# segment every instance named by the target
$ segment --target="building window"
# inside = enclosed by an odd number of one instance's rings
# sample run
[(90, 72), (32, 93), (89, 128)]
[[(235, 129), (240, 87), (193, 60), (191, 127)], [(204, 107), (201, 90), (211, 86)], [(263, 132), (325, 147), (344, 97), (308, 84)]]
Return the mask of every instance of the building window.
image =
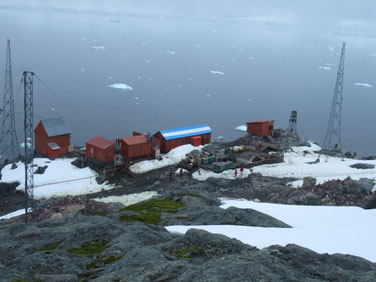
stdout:
[(90, 149), (90, 153), (93, 154), (94, 154), (94, 148), (92, 146)]

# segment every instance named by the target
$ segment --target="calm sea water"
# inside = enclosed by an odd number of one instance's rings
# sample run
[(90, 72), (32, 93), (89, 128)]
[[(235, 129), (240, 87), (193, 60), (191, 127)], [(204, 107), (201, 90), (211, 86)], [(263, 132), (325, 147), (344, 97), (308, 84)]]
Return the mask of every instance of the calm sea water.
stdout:
[[(224, 136), (225, 140), (231, 140), (243, 135), (234, 129), (248, 121), (274, 118), (277, 127), (287, 127), (291, 110), (298, 110), (298, 130), (301, 135), (322, 143), (327, 127), (342, 42), (347, 41), (342, 125), (342, 139), (344, 150), (355, 150), (361, 155), (376, 154), (376, 137), (375, 122), (376, 88), (365, 88), (354, 86), (356, 82), (376, 85), (376, 38), (369, 34), (352, 34), (314, 31), (275, 25), (201, 21), (113, 16), (0, 9), (0, 82), (3, 86), (6, 46), (6, 38), (11, 38), (14, 92), (16, 97), (17, 129), (22, 137), (23, 115), (23, 88), (18, 91), (22, 72), (29, 69), (38, 75), (34, 80), (34, 97), (35, 125), (42, 118), (63, 117), (72, 129), (72, 144), (83, 145), (85, 141), (96, 135), (111, 139), (130, 136), (133, 130), (153, 133), (159, 130), (208, 122), (214, 131), (213, 137)], [(133, 87), (133, 91), (117, 91), (107, 86), (115, 83), (124, 83)], [(92, 47), (104, 46), (105, 50), (97, 50)], [(51, 88), (52, 92), (41, 83), (39, 79)], [(219, 71), (225, 74), (214, 74), (210, 71)]]

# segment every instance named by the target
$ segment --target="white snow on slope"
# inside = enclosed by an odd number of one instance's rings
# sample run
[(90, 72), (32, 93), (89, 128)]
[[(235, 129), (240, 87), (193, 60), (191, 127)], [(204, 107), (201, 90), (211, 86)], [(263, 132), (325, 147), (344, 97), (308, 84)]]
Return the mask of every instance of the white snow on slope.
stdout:
[(213, 74), (224, 75), (224, 73), (220, 71), (216, 71), (212, 70), (213, 71), (209, 71)]
[(9, 219), (20, 215), (25, 213), (25, 209), (22, 209), (15, 211), (2, 216), (0, 216), (0, 220), (7, 219)]
[(157, 160), (157, 159), (142, 161), (135, 164), (130, 167), (131, 172), (136, 173), (144, 173), (153, 170), (177, 164), (182, 160), (186, 158), (186, 154), (187, 154), (194, 150), (200, 150), (204, 147), (202, 146), (195, 147), (189, 144), (175, 148), (166, 154), (162, 156), (162, 160)]
[(245, 125), (239, 125), (241, 126), (237, 126), (235, 129), (242, 132), (247, 132), (247, 126)]
[(104, 50), (107, 49), (103, 46), (94, 46), (91, 48), (98, 50)]
[(116, 83), (118, 84), (114, 84), (106, 86), (107, 87), (108, 87), (118, 90), (125, 91), (129, 91), (134, 89), (132, 87), (127, 85), (128, 84), (120, 83)]
[[(56, 197), (62, 197), (68, 195), (81, 195), (99, 192), (103, 189), (110, 189), (114, 187), (106, 184), (99, 185), (95, 180), (96, 172), (87, 167), (80, 169), (70, 163), (75, 159), (73, 158), (57, 159), (52, 161), (46, 158), (34, 158), (34, 164), (40, 166), (48, 166), (43, 174), (34, 174), (34, 196), (36, 199)], [(4, 167), (1, 171), (2, 177), (1, 181), (7, 183), (18, 182), (21, 184), (16, 188), (19, 190), (24, 191), (25, 173), (24, 163), (18, 161), (16, 169), (12, 170), (10, 164)], [(39, 186), (56, 182), (64, 182), (49, 185)]]
[(192, 174), (192, 178), (193, 178), (200, 181), (204, 181), (211, 177), (214, 178), (226, 179), (230, 179), (234, 180), (234, 179), (247, 178), (251, 172), (249, 169), (244, 169), (243, 174), (242, 172), (241, 174), (239, 169), (237, 169), (237, 177), (235, 178), (235, 170), (233, 169), (226, 170), (220, 173), (216, 173), (211, 171), (208, 171), (203, 169), (199, 169), (199, 170)]
[(103, 198), (96, 198), (93, 200), (100, 202), (108, 203), (112, 202), (116, 202), (121, 203), (126, 206), (134, 204), (143, 201), (147, 200), (153, 197), (158, 195), (158, 193), (154, 191), (145, 191), (145, 192), (119, 196), (111, 196)]
[(372, 88), (373, 86), (373, 85), (366, 83), (354, 83), (354, 86), (358, 86), (366, 88)]
[[(260, 173), (264, 176), (281, 177), (293, 177), (299, 179), (309, 176), (316, 178), (318, 184), (323, 183), (329, 180), (344, 179), (350, 176), (352, 179), (357, 180), (364, 177), (372, 179), (375, 179), (376, 175), (376, 168), (372, 169), (361, 169), (351, 168), (350, 165), (357, 163), (364, 163), (376, 165), (376, 160), (364, 160), (344, 159), (333, 157), (328, 157), (321, 155), (319, 163), (311, 164), (308, 163), (316, 161), (319, 155), (313, 152), (322, 149), (317, 145), (311, 143), (311, 147), (301, 146), (292, 148), (294, 152), (284, 153), (284, 163), (257, 166), (252, 169), (256, 173)], [(303, 181), (304, 180), (299, 180), (291, 183), (295, 187), (302, 185)], [(310, 152), (306, 155), (304, 151)]]
[(276, 244), (284, 246), (290, 243), (293, 243), (310, 249), (319, 253), (327, 253), (332, 254), (336, 253), (349, 254), (362, 257), (371, 261), (376, 262), (376, 245), (374, 242), (374, 236), (376, 233), (376, 225), (372, 223), (376, 222), (376, 209), (370, 210), (364, 210), (358, 207), (302, 206), (260, 203), (250, 201), (234, 200), (224, 200), (221, 208), (227, 208), (231, 206), (242, 208), (249, 208), (254, 209), (274, 217), (293, 227), (294, 228), (271, 228), (225, 225), (191, 226), (171, 226), (165, 227), (171, 232), (185, 233), (188, 229), (197, 228), (211, 232), (225, 235), (231, 238), (235, 238), (247, 244), (261, 248), (267, 247)]

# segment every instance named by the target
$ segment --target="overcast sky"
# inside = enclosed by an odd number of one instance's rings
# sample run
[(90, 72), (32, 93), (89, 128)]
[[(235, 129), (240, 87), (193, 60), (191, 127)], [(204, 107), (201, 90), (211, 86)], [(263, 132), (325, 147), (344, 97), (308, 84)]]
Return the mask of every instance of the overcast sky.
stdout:
[(376, 26), (375, 14), (376, 0), (361, 0), (357, 1), (349, 0), (257, 0), (235, 0), (231, 1), (223, 0), (108, 0), (29, 0), (1, 0), (0, 9), (11, 11), (16, 9), (82, 13), (94, 13), (118, 16), (133, 16), (179, 18), (197, 20), (224, 20), (253, 19), (292, 24), (323, 25), (339, 25), (343, 24), (364, 27), (371, 27)]

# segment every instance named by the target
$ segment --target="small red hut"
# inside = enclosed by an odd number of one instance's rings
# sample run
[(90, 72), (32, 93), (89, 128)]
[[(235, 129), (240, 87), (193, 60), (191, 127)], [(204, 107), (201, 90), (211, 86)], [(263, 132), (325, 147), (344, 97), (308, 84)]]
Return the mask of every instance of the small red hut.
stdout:
[(60, 155), (68, 152), (68, 148), (70, 145), (70, 137), (71, 131), (62, 118), (54, 118), (40, 121), (34, 130), (35, 138), (35, 150), (41, 153), (46, 156), (51, 157), (56, 157)]
[(263, 121), (259, 121), (247, 122), (247, 132), (256, 135), (263, 136), (272, 135), (274, 126), (274, 120), (261, 120)]
[(134, 136), (123, 138), (121, 140), (121, 153), (125, 160), (129, 160), (146, 159), (150, 158), (155, 157), (155, 149), (152, 141), (148, 139), (149, 138), (145, 135), (141, 134), (137, 132), (133, 132)]
[(89, 161), (96, 164), (101, 165), (112, 164), (114, 163), (115, 153), (115, 144), (113, 141), (100, 137), (95, 137), (86, 142), (86, 151), (85, 158)]
[(161, 152), (166, 153), (175, 148), (187, 144), (191, 144), (195, 146), (203, 145), (210, 143), (212, 130), (207, 124), (197, 125), (188, 127), (184, 127), (160, 131), (155, 134), (154, 133), (154, 137), (159, 138), (161, 142), (160, 148)]

